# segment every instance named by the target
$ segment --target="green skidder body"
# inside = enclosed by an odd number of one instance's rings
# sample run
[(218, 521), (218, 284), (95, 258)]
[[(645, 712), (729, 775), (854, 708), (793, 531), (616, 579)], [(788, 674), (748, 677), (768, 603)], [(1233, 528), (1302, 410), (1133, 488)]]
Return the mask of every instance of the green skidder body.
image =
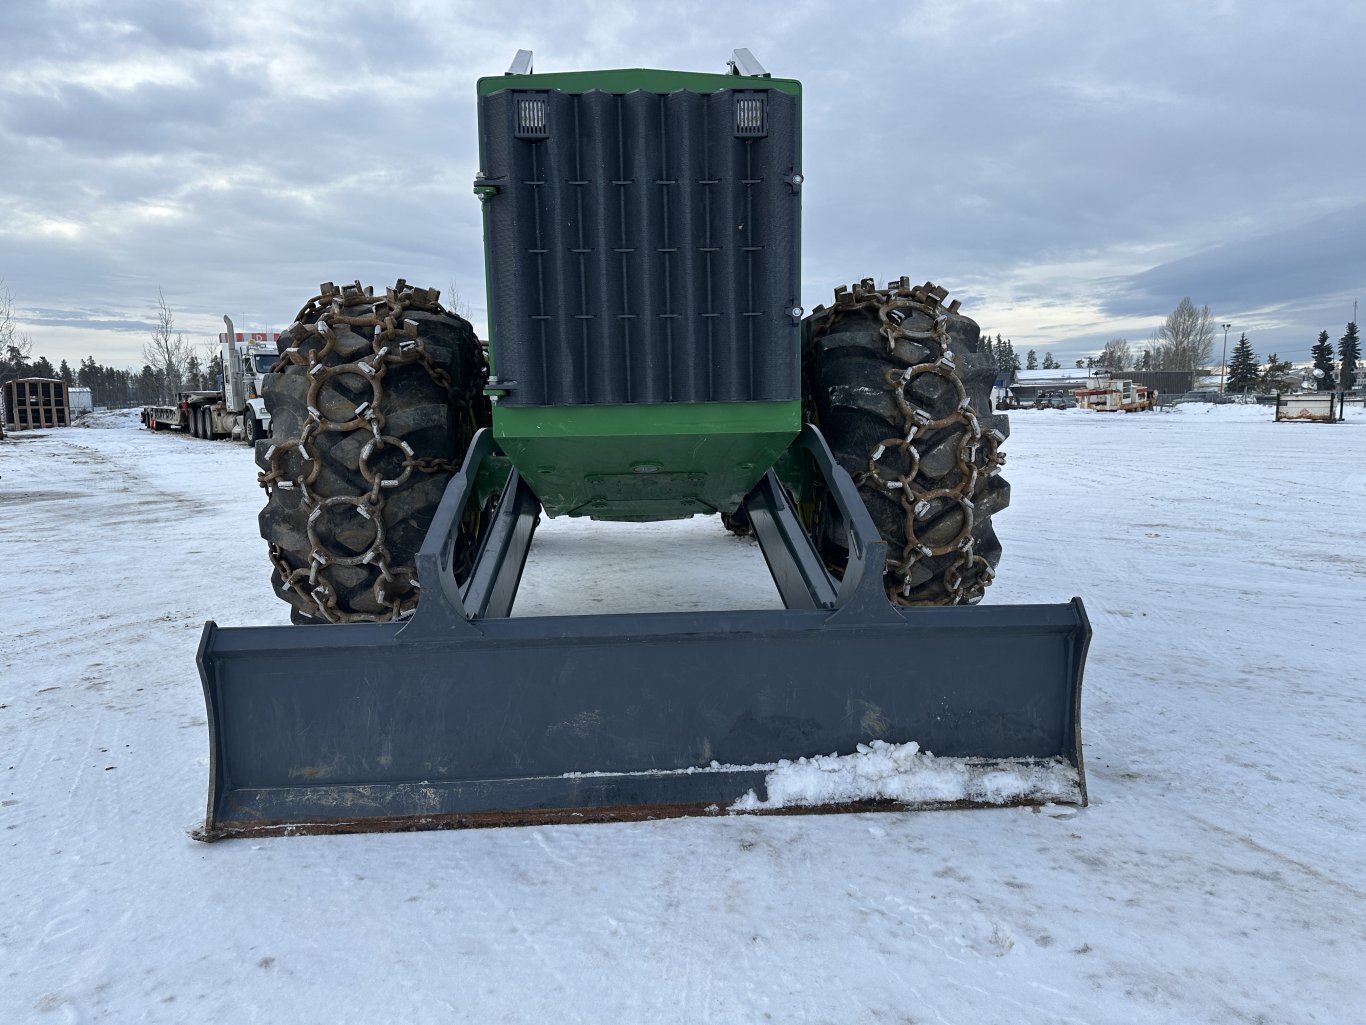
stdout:
[(488, 77), (478, 81), (481, 172), (474, 189), (483, 201), (488, 288), (494, 436), (551, 515), (585, 515), (608, 520), (654, 520), (733, 511), (800, 431), (800, 84), (790, 79), (636, 70)]

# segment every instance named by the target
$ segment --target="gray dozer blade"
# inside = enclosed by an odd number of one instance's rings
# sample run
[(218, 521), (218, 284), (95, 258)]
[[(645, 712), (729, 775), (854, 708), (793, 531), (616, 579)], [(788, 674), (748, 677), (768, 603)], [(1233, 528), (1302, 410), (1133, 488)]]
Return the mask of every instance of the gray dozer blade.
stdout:
[(1043, 789), (975, 788), (801, 799), (780, 811), (1086, 801), (1079, 728), (1080, 687), (1090, 630), (1080, 598), (1066, 604), (898, 609), (881, 592), (885, 548), (847, 475), (835, 464), (818, 432), (809, 427), (800, 440), (831, 486), (851, 540), (849, 567), (841, 581), (830, 580), (772, 472), (746, 500), (746, 508), (787, 609), (756, 611), (508, 618), (540, 505), (513, 470), (468, 581), (457, 586), (451, 568), (454, 535), (480, 465), (496, 448), (486, 431), (477, 436), (462, 471), (451, 481), (417, 562), (424, 593), (414, 616), (405, 622), (308, 627), (205, 628), (198, 656), (209, 718), (211, 775), (207, 819), (198, 839), (649, 818), (764, 806), (780, 763), (913, 741), (962, 773), (998, 767), (1009, 779), (1048, 778)]

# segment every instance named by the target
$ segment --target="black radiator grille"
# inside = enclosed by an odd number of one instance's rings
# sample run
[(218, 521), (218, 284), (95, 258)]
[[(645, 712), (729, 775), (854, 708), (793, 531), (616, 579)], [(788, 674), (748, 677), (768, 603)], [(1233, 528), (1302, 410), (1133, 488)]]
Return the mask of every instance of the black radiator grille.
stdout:
[(495, 370), (501, 382), (515, 382), (501, 402), (512, 406), (780, 400), (798, 398), (799, 190), (791, 178), (799, 169), (798, 99), (778, 90), (697, 94), (519, 92), (508, 90), (480, 98), (484, 165), (481, 182), (499, 189), (484, 206), (490, 278), (490, 322)]
[(519, 93), (515, 103), (516, 121), (514, 134), (516, 138), (536, 140), (548, 138), (549, 133), (548, 118), (548, 99), (545, 93)]

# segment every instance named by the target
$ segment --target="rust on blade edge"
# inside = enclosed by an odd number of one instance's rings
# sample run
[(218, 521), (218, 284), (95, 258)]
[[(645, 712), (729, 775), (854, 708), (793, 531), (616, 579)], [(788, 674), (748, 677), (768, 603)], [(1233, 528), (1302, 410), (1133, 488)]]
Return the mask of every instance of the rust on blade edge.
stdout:
[(883, 800), (736, 811), (710, 804), (661, 804), (568, 809), (540, 809), (417, 816), (398, 816), (326, 820), (292, 823), (248, 821), (223, 822), (211, 827), (207, 823), (189, 834), (197, 841), (212, 842), (224, 839), (424, 831), (614, 822), (631, 822), (686, 817), (711, 817), (741, 815), (798, 815), (1026, 807), (1072, 803), (1033, 797), (1023, 797), (999, 803), (967, 800), (911, 803)]

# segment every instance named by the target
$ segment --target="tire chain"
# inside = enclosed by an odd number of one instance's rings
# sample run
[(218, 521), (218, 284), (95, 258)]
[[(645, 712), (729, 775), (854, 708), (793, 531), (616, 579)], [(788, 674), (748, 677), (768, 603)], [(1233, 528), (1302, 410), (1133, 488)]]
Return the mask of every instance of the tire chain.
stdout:
[[(885, 574), (898, 580), (886, 587), (889, 599), (903, 606), (976, 604), (995, 575), (990, 562), (974, 550), (975, 509), (972, 498), (980, 477), (998, 474), (1006, 458), (998, 449), (1006, 437), (994, 428), (984, 431), (956, 370), (947, 330), (948, 316), (959, 311), (958, 299), (945, 308), (948, 291), (930, 282), (912, 287), (905, 276), (881, 289), (868, 277), (849, 290), (847, 286), (836, 287), (834, 308), (817, 307), (812, 314), (829, 313), (811, 335), (808, 352), (845, 316), (856, 311), (876, 310), (890, 355), (894, 356), (900, 339), (931, 348), (931, 358), (888, 370), (883, 378), (902, 420), (902, 435), (882, 440), (870, 451), (865, 469), (852, 475), (856, 486), (873, 488), (892, 498), (893, 491), (904, 513), (906, 544), (899, 556), (889, 550)], [(957, 424), (964, 426), (955, 456), (961, 479), (956, 487), (925, 490), (913, 483), (922, 457), (915, 438)], [(936, 375), (955, 387), (957, 408), (938, 418), (910, 403), (905, 389), (913, 379), (924, 374)], [(921, 559), (946, 555), (956, 551), (959, 556), (942, 577), (949, 600), (910, 600), (913, 569)], [(964, 517), (961, 529), (952, 540), (933, 547), (918, 540), (915, 524), (938, 503), (958, 503)], [(906, 453), (910, 472), (887, 476), (880, 472), (879, 462), (890, 449)], [(928, 330), (911, 330), (906, 324), (914, 313), (926, 314), (932, 325)], [(977, 572), (970, 585), (965, 581), (974, 568)]]
[[(385, 416), (378, 411), (385, 374), (392, 367), (418, 363), (447, 395), (453, 411), (473, 409), (484, 386), (485, 356), (477, 345), (481, 369), (457, 392), (448, 373), (436, 364), (418, 337), (418, 323), (403, 317), (409, 311), (447, 315), (436, 289), (416, 288), (400, 278), (381, 299), (359, 283), (339, 287), (329, 282), (303, 306), (290, 328), (294, 340), (270, 369), (282, 373), (288, 365), (305, 366), (310, 380), (306, 419), (298, 439), (272, 444), (267, 453), (270, 469), (258, 474), (258, 484), (270, 494), (273, 488), (298, 488), (305, 511), (310, 548), (305, 568), (291, 568), (278, 544), (269, 545), (270, 558), (285, 587), (301, 598), (303, 612), (329, 623), (386, 621), (406, 614), (416, 607), (420, 586), (413, 570), (394, 570), (385, 540), (383, 513), (385, 492), (401, 486), (414, 474), (456, 473), (461, 465), (451, 460), (418, 458), (406, 441), (384, 434)], [(373, 435), (361, 451), (359, 471), (371, 487), (367, 493), (320, 498), (311, 491), (323, 465), (308, 443), (325, 432), (366, 432)], [(326, 508), (347, 504), (375, 525), (375, 536), (366, 552), (343, 557), (326, 549), (314, 526)], [(380, 573), (373, 586), (374, 599), (387, 613), (354, 613), (337, 607), (337, 588), (327, 581), (328, 565), (371, 565)], [(336, 423), (320, 412), (318, 395), (328, 379), (345, 374), (362, 374), (372, 387), (372, 398), (357, 407), (351, 420)], [(323, 360), (334, 350), (336, 326), (372, 332), (371, 353), (348, 363), (325, 367)], [(367, 465), (376, 450), (393, 444), (404, 452), (401, 474), (386, 479)], [(282, 456), (296, 450), (305, 464), (297, 476), (289, 477), (281, 467)], [(303, 348), (308, 338), (321, 338), (322, 345)], [(358, 306), (370, 307), (370, 311), (355, 311)]]

